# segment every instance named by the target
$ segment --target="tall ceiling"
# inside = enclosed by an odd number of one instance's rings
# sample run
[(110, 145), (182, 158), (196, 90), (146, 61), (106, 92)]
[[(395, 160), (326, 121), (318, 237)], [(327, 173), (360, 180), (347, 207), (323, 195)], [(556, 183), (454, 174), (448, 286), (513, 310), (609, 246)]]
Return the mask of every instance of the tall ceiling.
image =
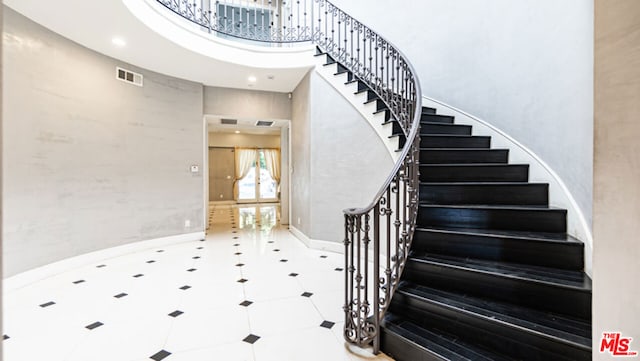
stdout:
[[(152, 0), (57, 0), (53, 1), (31, 0), (4, 0), (4, 4), (27, 17), (59, 34), (93, 50), (131, 64), (157, 72), (213, 86), (285, 92), (291, 92), (310, 68), (312, 61), (312, 50), (310, 46), (289, 49), (261, 47), (255, 47), (249, 52), (243, 44), (226, 45), (212, 39), (211, 35), (201, 32), (175, 15), (158, 8)], [(118, 46), (113, 43), (113, 38), (120, 38), (126, 42), (126, 46)], [(255, 81), (248, 81), (249, 77), (255, 77)]]

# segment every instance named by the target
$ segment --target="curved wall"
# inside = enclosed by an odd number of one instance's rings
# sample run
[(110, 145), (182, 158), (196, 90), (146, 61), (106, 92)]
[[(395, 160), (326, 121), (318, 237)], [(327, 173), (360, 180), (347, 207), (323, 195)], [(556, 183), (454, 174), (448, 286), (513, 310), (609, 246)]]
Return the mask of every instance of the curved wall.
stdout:
[[(363, 207), (369, 204), (393, 167), (394, 163), (383, 142), (375, 131), (355, 108), (320, 75), (315, 69), (306, 75), (292, 94), (291, 149), (291, 230), (310, 246), (319, 248), (328, 247), (333, 250), (341, 250), (344, 237), (344, 216), (342, 211), (347, 208)], [(328, 241), (334, 243), (322, 242), (309, 242), (312, 241)]]
[(437, 99), (486, 120), (513, 137), (534, 152), (556, 172), (568, 187), (590, 226), (592, 207), (593, 134), (593, 0), (550, 0), (528, 1), (498, 0), (428, 0), (395, 2), (384, 0), (335, 0), (334, 3), (355, 16), (397, 45), (408, 57), (419, 73), (424, 95)]
[[(203, 85), (140, 69), (92, 51), (54, 33), (8, 8), (4, 8), (3, 69), (4, 82), (3, 115), (3, 252), (5, 277), (76, 255), (133, 242), (204, 231), (202, 173), (190, 174), (190, 165), (203, 163)], [(144, 74), (144, 88), (128, 84), (116, 79), (116, 65)]]

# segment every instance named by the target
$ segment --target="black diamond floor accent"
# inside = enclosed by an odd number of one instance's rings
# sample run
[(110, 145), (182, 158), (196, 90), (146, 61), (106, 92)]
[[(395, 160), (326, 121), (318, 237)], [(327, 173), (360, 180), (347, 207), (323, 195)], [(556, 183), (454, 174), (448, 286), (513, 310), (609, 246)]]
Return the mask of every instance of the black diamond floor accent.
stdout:
[(280, 262), (284, 262), (282, 263), (287, 262), (289, 261), (286, 259), (281, 259)]
[(234, 255), (240, 255), (243, 253), (239, 252), (235, 252), (237, 253), (234, 253)]
[(73, 282), (75, 284), (85, 283), (84, 282), (86, 281), (84, 280), (78, 280)]
[(245, 265), (243, 263), (239, 263), (234, 266), (241, 267)]
[(155, 361), (160, 361), (171, 355), (171, 353), (165, 350), (162, 350), (151, 356), (149, 358)]
[(234, 237), (232, 238), (234, 239), (238, 239), (240, 238), (236, 236)]
[(145, 262), (149, 264), (157, 262), (154, 260), (148, 260), (150, 261)]
[(203, 247), (197, 247), (198, 251), (199, 250), (203, 249)]
[(192, 287), (188, 285), (185, 285), (179, 288), (182, 290), (186, 290)]
[(343, 271), (343, 268), (337, 267), (339, 268), (335, 268), (335, 271)]
[(92, 330), (103, 325), (103, 323), (99, 322), (95, 322), (91, 324), (84, 327), (90, 330)]
[(275, 252), (279, 252), (281, 250), (279, 249), (274, 249), (273, 251)]
[(246, 300), (242, 302), (239, 305), (246, 307), (247, 307), (253, 303), (254, 302)]
[(327, 256), (325, 255), (321, 255), (320, 258), (327, 258)]
[(259, 339), (260, 339), (260, 337), (256, 335), (251, 334), (249, 335), (243, 339), (243, 341), (248, 343), (253, 344)]
[(290, 273), (289, 276), (293, 277), (297, 277), (299, 275), (296, 273)]
[(127, 293), (121, 293), (114, 296), (116, 298), (120, 298), (124, 297), (128, 295)]
[(137, 274), (132, 277), (137, 278), (139, 278), (145, 275), (141, 274)]
[(248, 281), (248, 280), (243, 278), (241, 279), (236, 282), (243, 283), (244, 283)]
[(183, 314), (185, 312), (179, 311), (181, 310), (177, 310), (175, 311), (174, 311), (168, 314), (169, 316), (174, 317), (174, 318), (179, 316)]
[(191, 257), (194, 259), (200, 259), (200, 256), (193, 256), (195, 257)]
[(97, 265), (96, 268), (102, 268), (107, 266), (104, 264), (100, 264), (102, 265)]
[(300, 295), (303, 297), (310, 297), (314, 294), (309, 292), (305, 292)]
[(192, 269), (189, 269), (186, 271), (191, 272), (196, 271), (196, 269), (194, 268), (190, 268)]
[(158, 250), (155, 252), (160, 253), (164, 252), (164, 250)]
[(10, 338), (9, 336), (5, 334), (4, 336), (3, 334), (3, 340), (6, 340)]
[(201, 239), (200, 242), (205, 242), (205, 239)]
[(268, 243), (274, 243), (274, 241), (268, 241)]
[(40, 305), (39, 306), (43, 308), (51, 306), (55, 304), (55, 302), (51, 301)]
[(236, 247), (239, 246), (241, 245), (239, 243), (236, 243), (232, 245)]
[(323, 321), (320, 326), (321, 327), (329, 329), (330, 329), (336, 324), (333, 322), (327, 321)]

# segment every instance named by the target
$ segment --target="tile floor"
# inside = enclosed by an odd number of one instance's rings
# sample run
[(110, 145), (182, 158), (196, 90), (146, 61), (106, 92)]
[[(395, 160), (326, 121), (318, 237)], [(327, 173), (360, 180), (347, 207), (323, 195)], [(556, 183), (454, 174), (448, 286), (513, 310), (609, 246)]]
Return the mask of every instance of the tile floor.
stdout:
[(278, 226), (278, 206), (212, 206), (209, 233), (204, 241), (182, 243), (125, 255), (75, 269), (35, 283), (4, 295), (4, 361), (140, 361), (144, 360), (189, 361), (212, 360), (237, 361), (316, 361), (392, 360), (383, 355), (375, 356), (346, 346), (342, 337), (343, 272), (342, 255), (308, 249), (285, 228)]

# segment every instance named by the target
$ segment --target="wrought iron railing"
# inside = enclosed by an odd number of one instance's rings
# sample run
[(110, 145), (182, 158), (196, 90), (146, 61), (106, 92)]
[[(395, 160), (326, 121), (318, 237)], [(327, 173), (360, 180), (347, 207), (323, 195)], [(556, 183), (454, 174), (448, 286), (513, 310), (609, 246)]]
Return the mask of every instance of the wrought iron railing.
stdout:
[(374, 31), (326, 0), (155, 0), (171, 11), (208, 30), (243, 39), (275, 43), (312, 42), (369, 87), (386, 106), (390, 120), (398, 122), (404, 133), (406, 140), (399, 158), (389, 176), (370, 204), (363, 208), (345, 210), (345, 303), (344, 307), (345, 319), (344, 336), (348, 342), (361, 346), (371, 345), (377, 354), (380, 346), (380, 323), (399, 281), (411, 246), (417, 218), (419, 181), (419, 134), (421, 111), (421, 91), (416, 71), (400, 50)]

